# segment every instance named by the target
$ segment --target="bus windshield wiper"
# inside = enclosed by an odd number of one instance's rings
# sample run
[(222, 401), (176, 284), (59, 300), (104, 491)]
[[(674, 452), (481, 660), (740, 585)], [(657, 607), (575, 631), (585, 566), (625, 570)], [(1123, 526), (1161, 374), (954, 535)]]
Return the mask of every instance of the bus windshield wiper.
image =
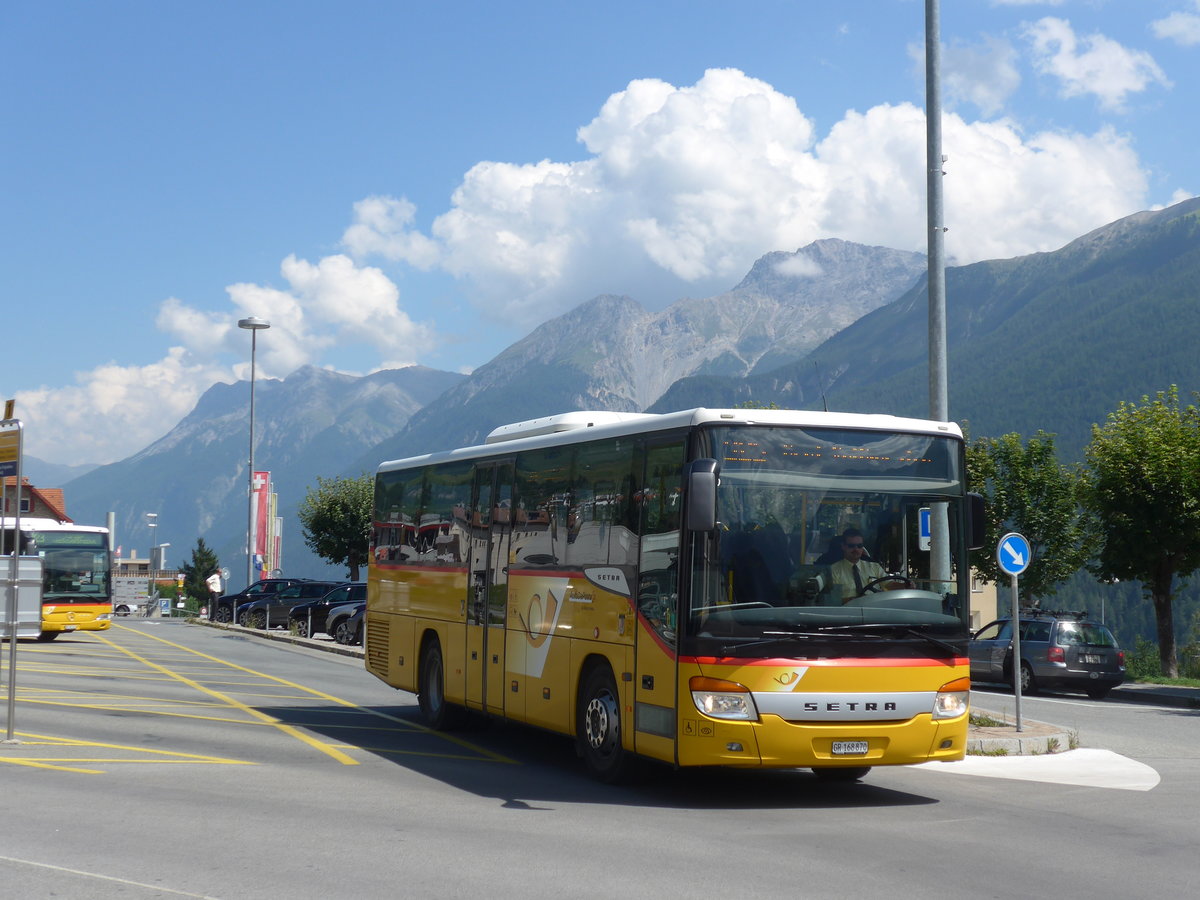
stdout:
[(850, 640), (867, 638), (875, 640), (881, 639), (879, 635), (858, 635), (840, 634), (826, 630), (815, 632), (773, 631), (762, 632), (763, 637), (742, 643), (723, 645), (722, 652), (727, 654), (732, 650), (750, 649), (790, 641), (825, 640), (835, 639)]
[(879, 623), (864, 623), (860, 624), (850, 624), (835, 626), (828, 626), (831, 631), (877, 631), (887, 629), (894, 629), (900, 633), (921, 639), (955, 655), (962, 653), (962, 648), (940, 639), (914, 628), (899, 624)]

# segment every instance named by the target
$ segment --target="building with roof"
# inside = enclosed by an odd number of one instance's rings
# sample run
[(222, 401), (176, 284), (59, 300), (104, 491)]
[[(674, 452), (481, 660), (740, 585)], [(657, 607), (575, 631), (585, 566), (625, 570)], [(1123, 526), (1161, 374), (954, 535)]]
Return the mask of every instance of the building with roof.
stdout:
[[(63, 523), (74, 522), (66, 513), (64, 491), (60, 488), (39, 488), (31, 484), (28, 478), (22, 476), (20, 496), (20, 512), (21, 516), (53, 519)], [(17, 484), (15, 476), (8, 476), (3, 479), (3, 516), (14, 517), (17, 511)]]

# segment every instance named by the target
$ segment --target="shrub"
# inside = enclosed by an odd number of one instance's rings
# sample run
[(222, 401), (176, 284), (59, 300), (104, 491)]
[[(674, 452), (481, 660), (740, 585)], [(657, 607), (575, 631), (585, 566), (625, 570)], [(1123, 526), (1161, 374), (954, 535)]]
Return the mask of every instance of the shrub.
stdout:
[(1162, 670), (1157, 644), (1143, 637), (1137, 637), (1133, 652), (1127, 653), (1126, 662), (1127, 673), (1130, 679), (1137, 680), (1156, 680), (1162, 678)]

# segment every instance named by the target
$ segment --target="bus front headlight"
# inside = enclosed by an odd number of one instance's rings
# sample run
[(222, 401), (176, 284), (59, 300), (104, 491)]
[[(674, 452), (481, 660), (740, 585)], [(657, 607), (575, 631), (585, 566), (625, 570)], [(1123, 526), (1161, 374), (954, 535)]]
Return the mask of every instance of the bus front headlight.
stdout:
[(690, 679), (689, 684), (694, 704), (699, 711), (707, 716), (720, 719), (747, 721), (757, 721), (759, 717), (750, 690), (739, 683), (701, 676), (695, 676)]
[(936, 696), (933, 711), (933, 720), (956, 718), (967, 713), (969, 702), (970, 682), (969, 678), (961, 678), (941, 686)]

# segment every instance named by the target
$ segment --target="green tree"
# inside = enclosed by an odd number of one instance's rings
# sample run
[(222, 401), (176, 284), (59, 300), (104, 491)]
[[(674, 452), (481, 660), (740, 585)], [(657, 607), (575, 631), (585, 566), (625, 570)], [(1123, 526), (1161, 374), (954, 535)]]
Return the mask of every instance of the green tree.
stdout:
[(1143, 396), (1141, 404), (1122, 402), (1102, 426), (1093, 424), (1091, 443), (1085, 448), (1086, 470), (1084, 500), (1099, 518), (1104, 542), (1092, 572), (1103, 580), (1138, 580), (1153, 605), (1163, 675), (1178, 677), (1173, 605), (1176, 578), (1185, 578), (1200, 568), (1200, 412), (1195, 405), (1181, 406), (1176, 385), (1153, 398)]
[(999, 539), (1009, 531), (1019, 532), (1029, 540), (1034, 558), (1018, 582), (1023, 605), (1033, 605), (1033, 598), (1048, 596), (1091, 558), (1097, 549), (1098, 536), (1093, 520), (1079, 504), (1080, 476), (1057, 461), (1053, 435), (1040, 431), (1025, 444), (1018, 433), (975, 440), (967, 449), (970, 488), (983, 494), (988, 504), (985, 547), (972, 553), (972, 565), (986, 582), (1007, 581), (1010, 576), (1000, 571), (995, 552)]
[(317, 489), (309, 488), (298, 512), (305, 544), (317, 555), (335, 565), (348, 566), (350, 580), (358, 580), (360, 568), (368, 563), (374, 484), (373, 476), (364, 473), (357, 478), (318, 478)]
[(195, 599), (206, 604), (211, 596), (205, 580), (220, 569), (218, 558), (214, 551), (207, 546), (203, 538), (199, 538), (191, 556), (191, 562), (180, 565), (180, 572), (184, 574), (183, 595)]

